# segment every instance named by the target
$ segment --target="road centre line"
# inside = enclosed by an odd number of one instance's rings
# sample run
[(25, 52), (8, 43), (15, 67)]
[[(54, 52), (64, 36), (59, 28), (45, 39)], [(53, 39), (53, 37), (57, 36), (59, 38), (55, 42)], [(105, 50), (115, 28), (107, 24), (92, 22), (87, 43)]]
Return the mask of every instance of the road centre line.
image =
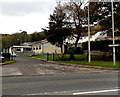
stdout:
[(109, 90), (105, 90), (97, 91), (93, 91), (83, 92), (73, 93), (73, 95), (80, 95), (87, 94), (100, 93), (110, 92), (114, 92), (120, 90), (120, 89), (113, 89)]

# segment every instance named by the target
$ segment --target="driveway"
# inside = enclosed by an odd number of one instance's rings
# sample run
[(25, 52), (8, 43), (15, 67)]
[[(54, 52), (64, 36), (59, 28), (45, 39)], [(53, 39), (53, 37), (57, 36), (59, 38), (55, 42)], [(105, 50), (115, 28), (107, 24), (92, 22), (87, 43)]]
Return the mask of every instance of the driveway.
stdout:
[(2, 75), (0, 75), (1, 76), (22, 76), (37, 75), (51, 75), (55, 74), (55, 75), (59, 74), (63, 74), (78, 73), (90, 73), (99, 72), (97, 73), (104, 72), (112, 72), (107, 70), (102, 70), (87, 68), (80, 68), (72, 66), (66, 66), (58, 64), (50, 63), (44, 61), (38, 60), (40, 59), (26, 58), (21, 57), (17, 57), (15, 58), (16, 62), (11, 64), (5, 65), (2, 66)]

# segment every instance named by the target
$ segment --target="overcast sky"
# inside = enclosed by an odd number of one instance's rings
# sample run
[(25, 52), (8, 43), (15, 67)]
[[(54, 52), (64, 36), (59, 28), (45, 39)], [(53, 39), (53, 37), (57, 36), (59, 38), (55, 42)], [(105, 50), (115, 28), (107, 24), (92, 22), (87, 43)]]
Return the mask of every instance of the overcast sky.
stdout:
[(29, 34), (36, 31), (42, 31), (41, 28), (45, 28), (45, 26), (48, 26), (49, 19), (49, 15), (52, 14), (54, 9), (56, 5), (56, 0), (0, 0), (0, 33), (5, 34), (11, 34), (17, 32), (21, 31), (19, 30), (27, 31), (28, 33)]

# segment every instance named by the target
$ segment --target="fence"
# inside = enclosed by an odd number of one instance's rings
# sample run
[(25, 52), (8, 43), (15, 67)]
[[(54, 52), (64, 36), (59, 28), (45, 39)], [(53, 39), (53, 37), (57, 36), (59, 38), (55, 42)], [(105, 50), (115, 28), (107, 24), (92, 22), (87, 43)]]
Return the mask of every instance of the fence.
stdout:
[(40, 53), (42, 54), (35, 55), (35, 57), (40, 58), (47, 61), (50, 60), (52, 61), (57, 60), (61, 58), (61, 54), (57, 54), (53, 53), (52, 54), (46, 53)]

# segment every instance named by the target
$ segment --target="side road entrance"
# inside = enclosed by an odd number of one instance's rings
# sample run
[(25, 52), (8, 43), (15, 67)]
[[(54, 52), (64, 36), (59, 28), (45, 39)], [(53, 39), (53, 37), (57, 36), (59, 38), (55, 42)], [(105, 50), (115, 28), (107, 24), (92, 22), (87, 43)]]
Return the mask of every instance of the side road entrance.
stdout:
[(112, 71), (104, 70), (100, 70), (88, 68), (82, 68), (70, 66), (66, 66), (58, 64), (50, 63), (44, 61), (38, 60), (40, 59), (26, 58), (21, 57), (17, 57), (15, 58), (16, 62), (11, 64), (1, 66), (2, 68), (2, 75), (0, 75), (1, 76), (19, 76), (23, 75), (21, 76), (37, 75), (51, 75), (55, 74), (53, 75), (62, 74), (77, 73), (86, 73), (101, 72), (110, 72)]

